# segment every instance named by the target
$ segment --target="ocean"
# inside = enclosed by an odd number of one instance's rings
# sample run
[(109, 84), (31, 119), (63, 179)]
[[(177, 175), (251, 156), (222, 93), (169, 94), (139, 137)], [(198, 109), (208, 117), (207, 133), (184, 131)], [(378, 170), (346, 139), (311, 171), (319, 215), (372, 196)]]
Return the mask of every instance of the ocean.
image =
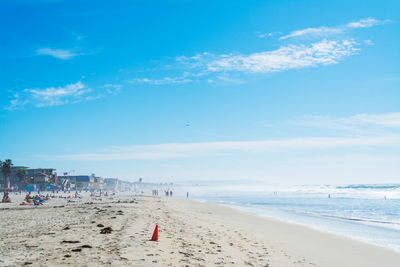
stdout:
[(281, 186), (276, 185), (242, 184), (236, 182), (230, 183), (196, 183), (180, 186), (178, 191), (180, 196), (184, 197), (187, 190), (191, 199), (229, 206), (247, 212), (313, 228), (318, 230), (343, 236), (376, 245), (400, 251), (400, 184), (315, 185)]

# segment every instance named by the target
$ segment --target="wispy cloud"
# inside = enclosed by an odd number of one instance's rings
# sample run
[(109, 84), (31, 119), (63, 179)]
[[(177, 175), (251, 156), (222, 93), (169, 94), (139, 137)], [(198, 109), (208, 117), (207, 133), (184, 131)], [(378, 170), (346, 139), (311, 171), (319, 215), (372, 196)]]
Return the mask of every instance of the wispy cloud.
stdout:
[(390, 22), (390, 20), (383, 20), (385, 21), (378, 20), (374, 18), (366, 18), (355, 22), (351, 22), (345, 25), (345, 27), (352, 28), (366, 28), (375, 26)]
[(76, 53), (74, 50), (62, 49), (45, 48), (41, 48), (41, 49), (36, 50), (36, 55), (46, 55), (54, 57), (58, 59), (67, 60), (82, 54), (80, 53)]
[(211, 84), (219, 82), (243, 83), (243, 79), (228, 74), (235, 72), (243, 74), (252, 73), (268, 73), (284, 71), (292, 69), (297, 69), (322, 65), (336, 64), (345, 57), (358, 53), (360, 44), (352, 40), (333, 41), (325, 40), (307, 45), (292, 45), (282, 46), (275, 50), (259, 52), (247, 55), (243, 54), (225, 54), (217, 55), (207, 52), (190, 57), (182, 56), (175, 58), (179, 68), (183, 68), (183, 75), (175, 77), (165, 77), (160, 79), (144, 78), (137, 78), (130, 81), (132, 83), (138, 83), (154, 85), (174, 84), (187, 83), (204, 79), (206, 81)]
[(110, 95), (117, 95), (120, 91), (123, 85), (115, 84), (105, 84), (104, 86), (100, 86), (94, 90), (80, 81), (69, 84), (65, 86), (55, 87), (27, 89), (13, 93), (10, 102), (4, 109), (13, 110), (21, 109), (25, 107), (34, 107), (38, 108), (43, 107), (57, 106), (66, 104), (70, 104), (100, 99)]
[(106, 84), (105, 83), (104, 88), (107, 88), (107, 93), (110, 94), (119, 94), (121, 90), (122, 86), (123, 85), (117, 84)]
[(161, 79), (141, 78), (137, 78), (130, 81), (131, 83), (144, 84), (156, 85), (175, 84), (182, 84), (192, 82), (193, 80), (189, 78), (185, 75), (181, 76), (173, 77), (165, 77)]
[(51, 87), (43, 89), (25, 89), (24, 91), (33, 102), (36, 107), (54, 106), (59, 105), (65, 104), (71, 102), (76, 102), (80, 101), (82, 96), (92, 91), (91, 89), (86, 87), (81, 81), (79, 81), (73, 84), (70, 84), (64, 87)]
[(274, 33), (261, 33), (263, 34), (259, 34), (258, 37), (261, 38), (271, 37), (274, 36)]
[[(162, 78), (135, 78), (130, 82), (154, 85), (188, 83), (196, 81), (202, 81), (212, 84), (218, 84), (218, 82), (235, 82), (245, 80), (245, 75), (252, 74), (261, 74), (313, 67), (330, 65), (338, 63), (346, 57), (353, 55), (358, 54), (362, 46), (374, 44), (371, 40), (357, 40), (349, 37), (333, 38), (327, 38), (326, 36), (333, 37), (332, 34), (337, 34), (357, 28), (367, 28), (382, 24), (389, 22), (389, 20), (378, 20), (374, 18), (367, 18), (352, 22), (336, 27), (328, 27), (324, 26), (315, 28), (308, 28), (295, 31), (285, 36), (283, 36), (279, 39), (286, 39), (298, 36), (308, 36), (319, 37), (319, 40), (309, 39), (303, 39), (301, 43), (297, 42), (293, 44), (284, 45), (274, 50), (260, 51), (248, 54), (237, 53), (225, 54), (216, 54), (207, 52), (199, 53), (193, 56), (179, 56), (175, 58), (175, 62), (166, 65), (168, 70), (175, 69), (185, 74), (180, 76), (168, 75)], [(258, 36), (262, 38), (272, 36), (276, 33), (263, 33)]]
[(389, 136), (365, 137), (330, 137), (308, 138), (299, 138), (272, 140), (254, 141), (209, 142), (199, 143), (175, 143), (148, 145), (137, 145), (111, 148), (107, 152), (60, 155), (39, 156), (43, 158), (49, 158), (63, 160), (81, 160), (92, 161), (115, 160), (152, 160), (176, 158), (183, 158), (205, 156), (216, 156), (229, 154), (237, 152), (258, 153), (268, 153), (298, 149), (321, 149), (351, 147), (397, 146), (400, 146), (400, 136), (395, 135)]
[(233, 78), (227, 75), (218, 75), (217, 77), (216, 75), (216, 79), (229, 83), (231, 83), (240, 84), (244, 82), (243, 80), (237, 78)]
[(212, 72), (227, 71), (252, 72), (257, 73), (267, 73), (315, 66), (320, 65), (337, 64), (343, 57), (355, 54), (359, 49), (356, 42), (351, 40), (337, 41), (333, 41), (323, 40), (323, 41), (312, 44), (308, 46), (304, 45), (294, 45), (284, 46), (276, 50), (257, 53), (249, 55), (225, 55), (219, 56), (219, 59), (213, 61), (208, 64), (207, 69)]
[(14, 94), (12, 99), (7, 109), (12, 110), (20, 108), (27, 105), (31, 105), (35, 107), (39, 107), (54, 106), (61, 105), (69, 103), (76, 103), (81, 101), (85, 99), (92, 90), (85, 85), (80, 81), (62, 87), (52, 87), (41, 89), (26, 89), (21, 92)]
[(280, 37), (281, 41), (282, 40), (295, 37), (304, 36), (324, 36), (332, 34), (337, 34), (342, 33), (350, 29), (361, 28), (367, 28), (387, 23), (390, 21), (388, 20), (378, 20), (374, 18), (366, 18), (358, 21), (352, 22), (342, 25), (335, 27), (328, 27), (324, 26), (311, 28), (312, 27), (294, 31), (287, 35)]
[(310, 127), (314, 127), (339, 130), (363, 131), (370, 130), (372, 128), (376, 128), (379, 130), (400, 128), (400, 112), (392, 112), (394, 113), (376, 114), (357, 114), (352, 116), (339, 118), (333, 118), (326, 116), (311, 116), (303, 117), (293, 122), (300, 125)]
[(313, 28), (308, 28), (294, 31), (288, 35), (280, 37), (279, 39), (283, 40), (289, 38), (307, 35), (320, 35), (318, 36), (325, 35), (335, 33), (339, 33), (343, 32), (343, 28), (333, 28), (327, 27), (321, 26), (323, 27)]

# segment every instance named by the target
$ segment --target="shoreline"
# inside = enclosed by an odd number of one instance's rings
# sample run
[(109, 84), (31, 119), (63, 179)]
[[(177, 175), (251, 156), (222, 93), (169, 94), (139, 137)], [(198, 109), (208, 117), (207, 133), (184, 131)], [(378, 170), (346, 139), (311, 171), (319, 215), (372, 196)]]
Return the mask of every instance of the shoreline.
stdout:
[[(400, 262), (400, 253), (387, 249), (305, 227), (247, 213), (233, 208), (189, 199), (167, 198), (122, 194), (98, 200), (85, 196), (76, 203), (68, 204), (65, 199), (54, 199), (39, 207), (21, 207), (14, 203), (0, 205), (2, 216), (0, 223), (0, 233), (3, 238), (0, 242), (0, 266), (62, 266), (66, 265), (77, 266), (270, 266), (338, 266), (342, 267), (371, 266), (393, 267)], [(159, 225), (159, 242), (149, 242), (156, 223)], [(113, 230), (107, 234), (100, 233), (104, 227), (109, 227)]]
[[(283, 244), (282, 248), (288, 250), (294, 255), (302, 255), (311, 259), (316, 262), (317, 266), (396, 266), (400, 260), (400, 253), (395, 249), (375, 245), (355, 239), (323, 231), (304, 225), (292, 223), (266, 216), (255, 214), (232, 207), (213, 203), (191, 200), (195, 203), (207, 206), (212, 209), (220, 211), (214, 215), (220, 216), (225, 213), (235, 218), (231, 223), (238, 227), (244, 228), (244, 231), (256, 234), (266, 243)], [(328, 250), (330, 255), (325, 254)], [(321, 247), (322, 244), (327, 247)]]
[[(280, 222), (296, 226), (300, 226), (305, 227), (311, 230), (329, 234), (340, 237), (344, 237), (350, 240), (359, 242), (373, 246), (390, 250), (400, 254), (400, 248), (395, 248), (388, 246), (381, 245), (372, 243), (353, 236), (348, 236), (341, 234), (334, 233), (321, 227), (314, 226), (304, 223), (298, 223), (288, 220), (278, 218), (264, 214), (258, 213), (255, 211), (245, 210), (247, 209), (238, 205), (226, 204), (215, 203), (209, 202), (202, 200), (197, 200), (191, 199), (197, 201), (201, 203), (206, 203), (219, 206), (231, 208), (238, 211), (245, 213), (245, 214), (257, 216), (268, 219), (273, 221)], [(381, 225), (376, 225), (372, 222), (359, 222), (367, 226), (376, 226), (381, 227)], [(387, 227), (391, 230), (400, 231), (400, 229), (396, 224), (396, 227)]]

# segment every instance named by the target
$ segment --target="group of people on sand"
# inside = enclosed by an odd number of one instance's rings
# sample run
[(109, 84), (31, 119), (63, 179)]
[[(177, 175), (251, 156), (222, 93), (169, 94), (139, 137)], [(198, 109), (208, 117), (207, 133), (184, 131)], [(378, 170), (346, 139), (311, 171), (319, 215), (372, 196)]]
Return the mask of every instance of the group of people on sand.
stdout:
[[(169, 190), (165, 190), (165, 196), (168, 197), (172, 197), (173, 193), (173, 191), (168, 189)], [(152, 190), (152, 196), (158, 196), (159, 194), (159, 193), (158, 189), (154, 189), (156, 190)]]
[[(27, 192), (25, 196), (24, 201), (19, 204), (22, 206), (31, 206), (36, 205), (34, 206), (42, 205), (52, 198), (67, 199), (68, 203), (75, 202), (79, 201), (76, 199), (81, 199), (82, 197), (77, 191), (72, 195), (70, 194), (66, 196), (64, 195), (52, 194), (48, 194), (44, 195), (38, 190), (36, 195), (31, 194), (31, 192)], [(6, 191), (5, 190), (1, 202), (4, 203), (11, 203), (10, 192)], [(100, 196), (108, 197), (109, 193), (105, 190), (104, 192), (100, 191)], [(98, 196), (93, 192), (92, 191), (90, 197), (94, 197)], [(71, 193), (70, 191), (66, 191), (67, 193)], [(19, 194), (23, 193), (20, 190)], [(115, 193), (110, 194), (115, 196)], [(18, 194), (17, 192), (14, 194)]]
[(95, 193), (97, 192), (92, 192), (90, 193), (90, 197), (100, 197), (105, 196), (103, 197), (108, 197), (108, 193), (107, 191), (103, 192), (102, 191), (101, 189), (98, 196), (98, 194)]
[(26, 195), (24, 201), (19, 205), (34, 205), (36, 206), (41, 205), (50, 199), (51, 199), (52, 195), (51, 197), (48, 193), (45, 197), (45, 195), (38, 194), (32, 197), (30, 193), (26, 193)]

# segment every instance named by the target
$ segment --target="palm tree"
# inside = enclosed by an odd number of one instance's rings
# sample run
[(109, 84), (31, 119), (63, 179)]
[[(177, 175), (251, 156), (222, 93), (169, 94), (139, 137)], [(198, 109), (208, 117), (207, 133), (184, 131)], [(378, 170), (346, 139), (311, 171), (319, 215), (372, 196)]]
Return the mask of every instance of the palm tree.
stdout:
[(1, 170), (5, 178), (5, 183), (6, 187), (9, 181), (9, 176), (11, 172), (11, 167), (13, 164), (11, 159), (7, 159), (3, 162), (1, 162)]

